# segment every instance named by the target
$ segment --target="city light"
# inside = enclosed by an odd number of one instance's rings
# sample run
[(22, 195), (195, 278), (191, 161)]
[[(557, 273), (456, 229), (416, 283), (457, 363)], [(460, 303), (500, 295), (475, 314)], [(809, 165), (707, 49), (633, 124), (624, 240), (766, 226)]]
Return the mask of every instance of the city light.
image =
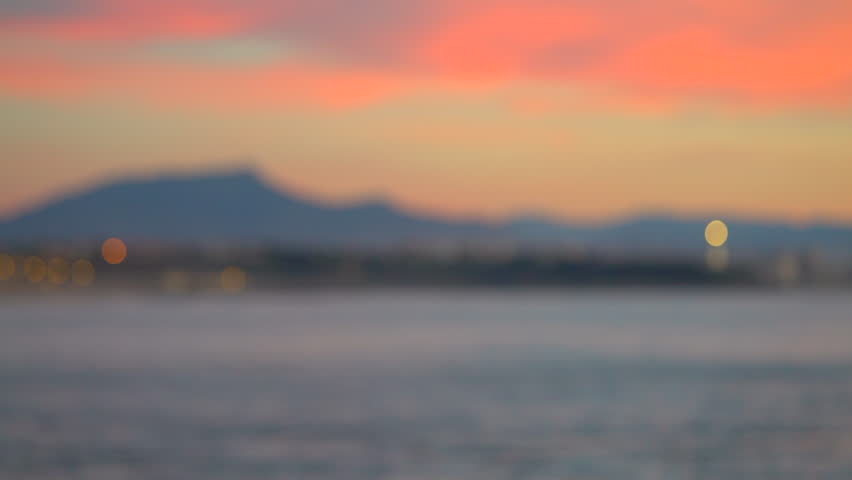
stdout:
[(222, 271), (220, 275), (220, 280), (223, 290), (230, 293), (236, 293), (241, 291), (245, 288), (247, 281), (247, 274), (241, 269), (234, 266), (229, 266)]
[(71, 268), (71, 278), (73, 283), (78, 286), (83, 287), (91, 285), (95, 278), (95, 270), (93, 265), (89, 260), (81, 259), (74, 262)]
[(55, 285), (60, 285), (66, 283), (70, 275), (70, 265), (68, 261), (60, 257), (54, 257), (48, 263), (48, 270), (47, 275), (49, 282)]
[(24, 265), (24, 272), (28, 280), (32, 283), (39, 283), (45, 279), (47, 272), (47, 265), (43, 259), (35, 256), (31, 256), (26, 259)]
[(125, 243), (121, 239), (113, 237), (106, 240), (103, 244), (101, 249), (103, 258), (107, 263), (115, 265), (122, 263), (127, 258), (127, 248)]
[(729, 233), (727, 225), (722, 220), (713, 220), (706, 225), (705, 232), (705, 238), (708, 244), (714, 247), (719, 247), (723, 245), (727, 242)]

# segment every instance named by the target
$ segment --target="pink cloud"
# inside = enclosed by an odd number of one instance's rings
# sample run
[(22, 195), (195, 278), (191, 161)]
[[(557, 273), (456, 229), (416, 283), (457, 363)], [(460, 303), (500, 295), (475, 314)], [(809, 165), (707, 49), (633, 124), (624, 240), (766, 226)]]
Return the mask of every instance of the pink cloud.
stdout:
[(0, 38), (47, 39), (66, 42), (83, 52), (107, 46), (117, 48), (165, 39), (199, 41), (258, 35), (270, 42), (295, 43), (330, 61), (301, 60), (225, 68), (127, 57), (81, 61), (32, 50), (25, 55), (0, 55), (0, 89), (31, 95), (95, 95), (113, 90), (147, 99), (255, 105), (306, 102), (334, 108), (363, 104), (432, 86), (476, 90), (516, 83), (543, 82), (617, 91), (642, 103), (665, 104), (706, 99), (758, 105), (798, 105), (846, 108), (852, 101), (852, 65), (847, 59), (852, 39), (852, 4), (845, 0), (774, 1), (766, 0), (658, 0), (651, 2), (565, 0), (409, 0), (364, 0), (355, 6), (348, 0), (233, 1), (229, 0), (148, 1), (89, 0), (89, 9), (80, 14), (15, 16), (0, 20)]
[(458, 12), (456, 17), (413, 39), (415, 43), (412, 53), (416, 64), (421, 64), (430, 69), (457, 75), (518, 75), (530, 71), (537, 52), (562, 45), (576, 45), (594, 38), (599, 35), (606, 20), (599, 15), (586, 9), (561, 5), (544, 5), (537, 8), (530, 8), (524, 4), (503, 2), (489, 6), (481, 5), (468, 11)]
[(148, 0), (143, 2), (127, 0), (90, 0), (86, 14), (70, 15), (66, 17), (53, 15), (43, 16), (17, 17), (0, 21), (7, 34), (15, 33), (42, 37), (71, 42), (113, 42), (144, 41), (166, 37), (179, 38), (206, 38), (230, 34), (248, 29), (258, 22), (261, 11), (214, 2), (194, 0), (180, 1)]

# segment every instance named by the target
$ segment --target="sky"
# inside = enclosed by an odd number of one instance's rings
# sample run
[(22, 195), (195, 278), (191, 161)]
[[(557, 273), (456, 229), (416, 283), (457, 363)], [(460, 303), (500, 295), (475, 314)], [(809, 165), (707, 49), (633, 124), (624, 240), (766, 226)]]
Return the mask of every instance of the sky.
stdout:
[(144, 0), (0, 0), (0, 215), (13, 215), (54, 196), (119, 176), (251, 166), (270, 182), (323, 201), (341, 202), (380, 197), (412, 210), (456, 217), (502, 218), (523, 213), (595, 222), (651, 211), (688, 215), (711, 213), (807, 223), (817, 221), (852, 223), (852, 8), (850, 0)]

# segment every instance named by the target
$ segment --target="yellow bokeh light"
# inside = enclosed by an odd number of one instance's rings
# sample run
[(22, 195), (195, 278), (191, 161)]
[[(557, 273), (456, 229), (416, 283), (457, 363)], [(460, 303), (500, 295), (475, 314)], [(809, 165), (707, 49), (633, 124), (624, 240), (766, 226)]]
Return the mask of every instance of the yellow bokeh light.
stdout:
[(0, 254), (0, 280), (7, 280), (11, 278), (15, 275), (16, 267), (14, 258), (6, 254)]
[(31, 283), (39, 283), (45, 279), (47, 272), (47, 265), (44, 260), (39, 257), (31, 256), (26, 259), (24, 263), (24, 272), (26, 276)]
[(94, 281), (95, 275), (95, 270), (93, 265), (89, 260), (81, 259), (74, 262), (71, 268), (71, 277), (72, 281), (75, 285), (84, 287), (89, 285)]
[(121, 263), (126, 259), (127, 253), (127, 248), (125, 243), (121, 239), (113, 237), (106, 240), (102, 245), (102, 256), (107, 263), (115, 265)]
[(184, 292), (190, 288), (191, 278), (189, 274), (185, 272), (177, 270), (167, 270), (162, 277), (162, 285), (164, 290), (171, 293), (179, 293)]
[(719, 247), (725, 244), (728, 239), (728, 227), (722, 220), (714, 220), (709, 222), (705, 229), (705, 238), (708, 244), (714, 247)]
[(57, 257), (51, 259), (48, 263), (48, 269), (47, 276), (50, 283), (57, 285), (64, 284), (68, 280), (70, 273), (70, 266), (68, 261), (63, 258)]
[(247, 274), (242, 269), (233, 266), (229, 266), (222, 271), (220, 275), (220, 280), (222, 288), (227, 292), (234, 293), (241, 291), (245, 288), (247, 281)]

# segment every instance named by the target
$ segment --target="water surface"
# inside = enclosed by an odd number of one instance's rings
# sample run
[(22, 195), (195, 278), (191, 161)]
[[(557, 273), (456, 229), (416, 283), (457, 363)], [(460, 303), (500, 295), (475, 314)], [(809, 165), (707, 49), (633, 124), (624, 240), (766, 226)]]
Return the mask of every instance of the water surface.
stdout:
[(852, 479), (852, 297), (847, 293), (630, 292), (626, 291), (548, 292), (390, 292), (314, 293), (228, 297), (0, 298), (0, 478), (21, 479), (465, 479)]

